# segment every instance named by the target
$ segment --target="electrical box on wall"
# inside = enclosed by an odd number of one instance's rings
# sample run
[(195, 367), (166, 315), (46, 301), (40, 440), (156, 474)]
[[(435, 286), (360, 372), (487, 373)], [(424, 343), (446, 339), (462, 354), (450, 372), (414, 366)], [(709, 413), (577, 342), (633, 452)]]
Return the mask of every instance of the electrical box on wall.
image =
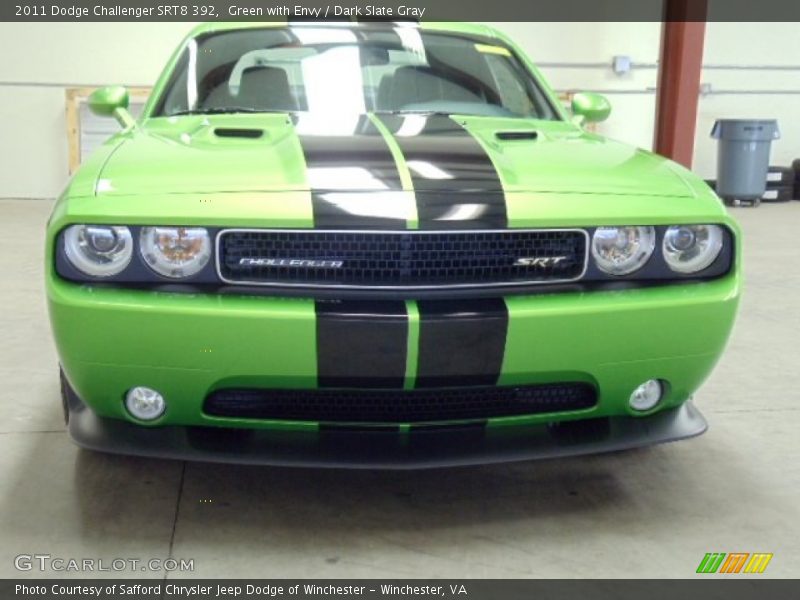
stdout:
[(622, 75), (630, 72), (632, 68), (632, 62), (630, 56), (622, 55), (613, 56), (612, 67), (614, 71), (617, 75)]

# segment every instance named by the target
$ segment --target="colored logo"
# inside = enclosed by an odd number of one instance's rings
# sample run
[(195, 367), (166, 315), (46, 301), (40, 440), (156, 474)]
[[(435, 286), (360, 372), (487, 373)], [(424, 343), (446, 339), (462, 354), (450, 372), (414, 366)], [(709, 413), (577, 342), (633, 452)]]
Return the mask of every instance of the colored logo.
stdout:
[(774, 555), (770, 553), (706, 553), (696, 570), (697, 573), (708, 574), (714, 573), (725, 574), (737, 574), (741, 573), (752, 574), (763, 573)]

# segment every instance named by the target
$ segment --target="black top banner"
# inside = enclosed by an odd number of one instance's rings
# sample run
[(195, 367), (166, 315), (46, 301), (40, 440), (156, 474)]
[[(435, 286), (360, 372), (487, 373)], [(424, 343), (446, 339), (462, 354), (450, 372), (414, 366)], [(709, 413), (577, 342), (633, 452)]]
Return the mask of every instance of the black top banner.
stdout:
[(771, 22), (800, 21), (800, 0), (466, 0), (342, 0), (338, 3), (330, 0), (161, 0), (4, 0), (0, 4), (0, 21), (63, 21), (251, 21), (326, 20), (509, 21), (543, 22), (564, 21), (602, 22), (607, 21), (688, 21)]

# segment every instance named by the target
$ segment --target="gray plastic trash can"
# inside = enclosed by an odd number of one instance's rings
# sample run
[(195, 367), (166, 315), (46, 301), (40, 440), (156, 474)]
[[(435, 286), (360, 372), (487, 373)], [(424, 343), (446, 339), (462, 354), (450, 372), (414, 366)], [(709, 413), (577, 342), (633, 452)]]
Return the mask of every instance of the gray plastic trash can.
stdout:
[(757, 203), (765, 191), (771, 145), (772, 140), (780, 138), (777, 120), (720, 119), (716, 121), (711, 133), (712, 138), (719, 140), (718, 149), (717, 178), (716, 191), (719, 196), (730, 201), (743, 200)]

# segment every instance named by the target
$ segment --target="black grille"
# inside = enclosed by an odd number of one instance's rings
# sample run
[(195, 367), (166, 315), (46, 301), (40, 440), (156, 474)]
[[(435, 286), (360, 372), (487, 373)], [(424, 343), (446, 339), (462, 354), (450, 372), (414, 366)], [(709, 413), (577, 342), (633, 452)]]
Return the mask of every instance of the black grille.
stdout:
[(577, 410), (593, 407), (596, 403), (596, 393), (592, 386), (580, 383), (560, 383), (544, 385), (513, 387), (480, 387), (398, 390), (288, 389), (228, 389), (215, 391), (205, 399), (204, 412), (212, 416), (236, 418), (312, 421), (327, 423), (406, 423), (480, 419)]
[(222, 278), (229, 282), (282, 285), (411, 288), (498, 285), (575, 280), (583, 273), (586, 253), (586, 234), (579, 230), (513, 230), (446, 232), (345, 232), (314, 230), (232, 230), (222, 232), (219, 244), (219, 267)]

